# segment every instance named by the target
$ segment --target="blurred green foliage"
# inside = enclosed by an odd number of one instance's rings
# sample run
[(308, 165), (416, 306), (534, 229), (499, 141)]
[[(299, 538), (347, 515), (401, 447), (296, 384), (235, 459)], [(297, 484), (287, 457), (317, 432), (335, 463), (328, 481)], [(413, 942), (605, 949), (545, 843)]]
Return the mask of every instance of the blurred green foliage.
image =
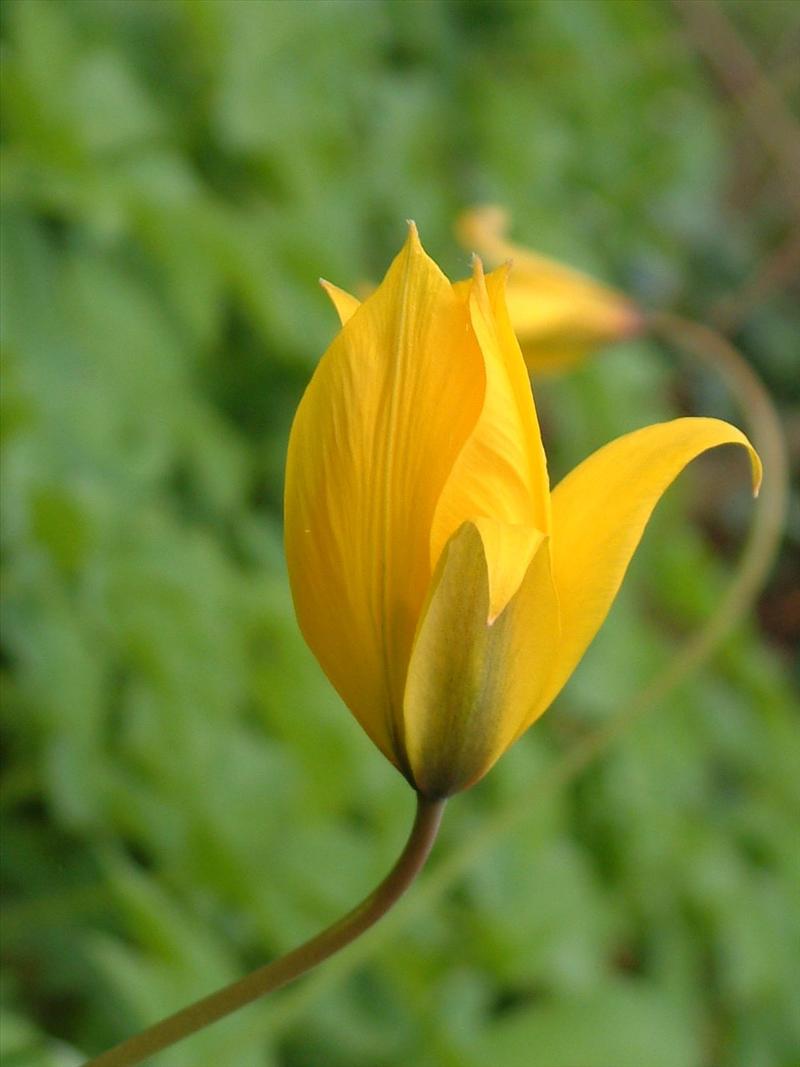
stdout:
[[(292, 614), (280, 544), (282, 471), (288, 427), (302, 389), (336, 325), (315, 280), (320, 273), (347, 287), (381, 275), (413, 215), (429, 250), (455, 276), (467, 271), (450, 231), (456, 212), (481, 198), (509, 204), (521, 239), (633, 289), (643, 300), (704, 310), (745, 277), (789, 223), (769, 195), (732, 205), (728, 185), (736, 118), (715, 94), (670, 8), (652, 0), (413, 3), (226, 0), (6, 0), (3, 15), (3, 705), (4, 934), (0, 1053), (7, 1067), (66, 1067), (304, 939), (354, 903), (390, 865), (408, 827), (413, 803), (406, 786), (363, 737), (303, 646)], [(751, 625), (729, 641), (721, 656), (570, 787), (538, 797), (525, 818), (436, 895), (421, 881), (413, 914), (319, 974), (162, 1055), (172, 1067), (440, 1067), (795, 1067), (800, 1062), (795, 973), (799, 937), (796, 703), (778, 656)], [(702, 465), (662, 505), (611, 619), (560, 702), (477, 790), (452, 802), (432, 868), (468, 845), (478, 827), (529, 797), (532, 785), (585, 730), (609, 717), (713, 608), (729, 572), (686, 507), (723, 479), (714, 526), (725, 544), (740, 544), (750, 516), (744, 466), (726, 453)], [(704, 412), (738, 417), (712, 380), (692, 375), (680, 390), (666, 356), (644, 341), (606, 353), (568, 378), (543, 383), (538, 396), (555, 476), (613, 435), (699, 403)], [(778, 295), (746, 321), (747, 349), (782, 397), (798, 389), (796, 323), (789, 300)], [(797, 13), (791, 3), (727, 4), (768, 57)]]

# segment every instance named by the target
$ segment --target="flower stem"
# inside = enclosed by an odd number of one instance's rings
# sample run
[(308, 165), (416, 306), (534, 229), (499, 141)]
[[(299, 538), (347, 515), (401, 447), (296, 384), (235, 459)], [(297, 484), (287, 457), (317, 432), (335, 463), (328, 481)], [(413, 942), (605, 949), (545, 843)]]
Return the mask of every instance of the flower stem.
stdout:
[(257, 969), (248, 975), (190, 1005), (87, 1062), (83, 1067), (131, 1067), (270, 992), (278, 989), (316, 966), (355, 940), (383, 916), (412, 884), (425, 862), (437, 836), (445, 801), (426, 799), (418, 795), (415, 821), (404, 849), (391, 871), (373, 892), (349, 913), (313, 938), (284, 956)]

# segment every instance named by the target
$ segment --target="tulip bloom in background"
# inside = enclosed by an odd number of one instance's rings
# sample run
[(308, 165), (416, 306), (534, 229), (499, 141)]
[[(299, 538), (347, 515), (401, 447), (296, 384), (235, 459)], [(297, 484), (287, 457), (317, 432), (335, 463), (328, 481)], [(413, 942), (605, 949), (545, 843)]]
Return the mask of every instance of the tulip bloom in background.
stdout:
[(528, 368), (532, 372), (558, 371), (574, 364), (597, 347), (636, 335), (643, 327), (642, 316), (633, 303), (622, 294), (597, 282), (586, 275), (508, 241), (505, 236), (508, 225), (508, 215), (501, 207), (485, 206), (466, 211), (457, 221), (456, 233), (462, 245), (470, 251), (476, 250), (491, 266), (510, 261), (514, 264), (506, 286), (506, 302), (510, 318)]
[(424, 798), (442, 798), (475, 784), (555, 699), (599, 628), (611, 605), (655, 503), (685, 465), (703, 451), (727, 443), (743, 445), (750, 454), (755, 488), (760, 481), (760, 461), (741, 431), (717, 419), (683, 418), (638, 430), (606, 445), (578, 466), (551, 492), (531, 389), (510, 316), (511, 294), (521, 289), (505, 267), (485, 277), (478, 257), (472, 279), (452, 285), (423, 250), (412, 223), (407, 241), (379, 288), (364, 303), (325, 283), (344, 325), (315, 372), (296, 415), (288, 451), (285, 506), (285, 541), (290, 580), (301, 631), (329, 678), (371, 739)]

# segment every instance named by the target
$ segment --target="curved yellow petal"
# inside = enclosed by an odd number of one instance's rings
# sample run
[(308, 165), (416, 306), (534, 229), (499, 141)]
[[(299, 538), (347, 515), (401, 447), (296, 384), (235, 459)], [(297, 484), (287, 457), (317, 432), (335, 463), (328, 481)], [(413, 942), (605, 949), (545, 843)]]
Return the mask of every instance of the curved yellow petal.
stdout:
[[(486, 385), (481, 413), (453, 468), (437, 504), (431, 536), (431, 558), (434, 566), (447, 540), (463, 522), (486, 516), (505, 526), (534, 527), (546, 533), (549, 529), (549, 488), (545, 457), (528, 376), (505, 309), (504, 292), (506, 273), (504, 268), (485, 278), (480, 261), (476, 256), (473, 280), (454, 286), (455, 293), (467, 303), (471, 325), (484, 362)], [(521, 555), (515, 573), (503, 562), (494, 563), (494, 539), (487, 543), (492, 614), (497, 616), (516, 590), (525, 572), (526, 562)]]
[(550, 704), (569, 677), (607, 615), (655, 505), (672, 482), (689, 462), (706, 450), (729, 443), (745, 447), (751, 459), (754, 487), (757, 492), (761, 474), (760, 460), (744, 433), (720, 420), (705, 418), (683, 418), (646, 427), (619, 438), (593, 453), (558, 484), (553, 493), (552, 551), (554, 574), (561, 611), (562, 635), (552, 675), (528, 724)]
[(320, 279), (320, 284), (330, 299), (339, 317), (342, 327), (346, 324), (361, 305), (361, 301), (354, 296), (324, 279)]
[(285, 547), (297, 617), (304, 636), (332, 683), (375, 743), (399, 766), (403, 767), (402, 700), (411, 645), (431, 577), (430, 530), (437, 501), (453, 464), (477, 419), (485, 392), (483, 364), (460, 302), (450, 284), (422, 248), (414, 227), (380, 287), (346, 323), (320, 362), (295, 416), (288, 449), (285, 500)]
[(529, 565), (517, 592), (494, 622), (489, 621), (489, 576), (483, 538), (477, 526), (467, 521), (450, 539), (440, 558), (414, 644), (404, 702), (406, 747), (412, 783), (427, 797), (443, 797), (469, 787), (482, 777), (515, 739), (521, 724), (544, 686), (559, 640), (558, 604), (551, 570), (548, 541), (539, 530), (527, 530)]
[(512, 264), (507, 290), (508, 311), (526, 363), (531, 370), (540, 371), (562, 369), (578, 361), (592, 348), (633, 335), (642, 329), (642, 316), (631, 302), (621, 294), (582, 273), (507, 240), (505, 234), (508, 223), (507, 214), (500, 207), (488, 206), (465, 212), (457, 222), (457, 232), (464, 245), (485, 255), (488, 261), (495, 264), (510, 260)]

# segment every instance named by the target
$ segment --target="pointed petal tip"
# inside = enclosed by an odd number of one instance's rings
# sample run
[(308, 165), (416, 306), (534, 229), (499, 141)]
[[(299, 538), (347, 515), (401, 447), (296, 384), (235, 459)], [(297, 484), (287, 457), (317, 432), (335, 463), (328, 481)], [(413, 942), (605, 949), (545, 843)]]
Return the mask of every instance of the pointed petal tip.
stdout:
[(324, 278), (319, 278), (319, 284), (333, 305), (339, 317), (342, 326), (346, 325), (360, 305), (359, 299)]
[(507, 259), (491, 271), (491, 274), (500, 278), (504, 288), (507, 287), (508, 280), (513, 268), (513, 259), (507, 258)]
[(751, 488), (753, 498), (758, 498), (760, 493), (763, 480), (763, 465), (759, 454), (755, 447), (746, 435), (739, 431), (740, 436), (738, 440), (731, 442), (743, 445), (746, 449), (750, 463), (751, 479)]
[(408, 230), (404, 248), (413, 252), (427, 256), (421, 241), (418, 228), (416, 222), (412, 219), (406, 219), (406, 224)]
[(755, 499), (759, 497), (763, 479), (763, 467), (759, 456), (754, 449), (750, 454), (752, 474), (752, 494)]

